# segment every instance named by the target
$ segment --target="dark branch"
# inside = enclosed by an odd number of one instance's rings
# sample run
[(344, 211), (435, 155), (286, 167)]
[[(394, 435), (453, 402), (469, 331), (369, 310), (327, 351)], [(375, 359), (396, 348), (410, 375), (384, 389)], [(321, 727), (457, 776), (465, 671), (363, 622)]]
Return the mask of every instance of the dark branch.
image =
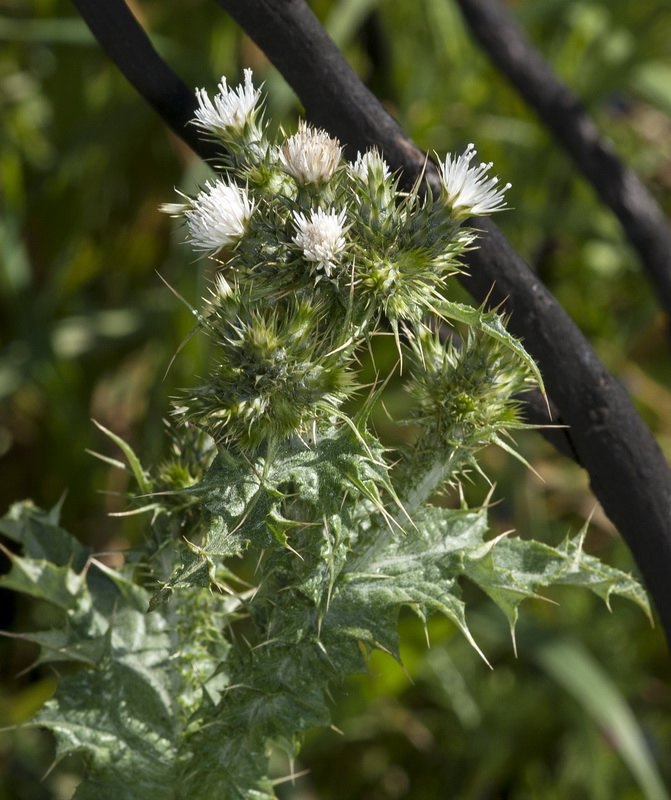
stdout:
[(72, 0), (80, 14), (103, 49), (135, 89), (154, 109), (167, 125), (199, 155), (204, 158), (214, 158), (217, 152), (213, 145), (199, 138), (195, 127), (189, 124), (194, 115), (194, 94), (156, 53), (149, 39), (123, 0)]
[(558, 452), (582, 466), (579, 458), (573, 447), (569, 433), (569, 428), (564, 422), (556, 406), (536, 388), (519, 395), (518, 400), (523, 403), (522, 410), (523, 418), (526, 423), (539, 427), (539, 431), (543, 436)]
[(464, 283), (475, 298), (483, 298), (491, 290), (490, 304), (502, 303), (512, 314), (507, 328), (525, 340), (525, 345), (541, 366), (550, 396), (559, 409), (561, 422), (568, 425), (566, 435), (577, 461), (589, 472), (592, 489), (609, 517), (624, 537), (636, 561), (659, 612), (669, 643), (671, 636), (671, 471), (653, 436), (636, 411), (622, 386), (608, 372), (570, 318), (547, 289), (522, 261), (496, 226), (489, 219), (479, 218), (473, 223), (484, 232), (479, 239), (479, 248), (470, 254), (471, 277)]
[(306, 5), (295, 0), (258, 1), (216, 0), (239, 24), (265, 53), (296, 92), (304, 106), (309, 120), (338, 138), (347, 148), (348, 157), (352, 158), (375, 143), (384, 147), (385, 157), (396, 168), (402, 168), (410, 181), (418, 174), (425, 161), (425, 154), (409, 139), (400, 126), (381, 106), (376, 97), (366, 88)]
[[(639, 417), (623, 389), (607, 371), (570, 318), (513, 249), (498, 228), (486, 218), (473, 222), (482, 232), (479, 249), (473, 251), (470, 261), (472, 276), (464, 279), (464, 284), (477, 300), (483, 301), (494, 285), (491, 303), (504, 302), (511, 315), (510, 330), (525, 339), (525, 345), (541, 366), (549, 392), (569, 430), (570, 448), (591, 476), (593, 490), (631, 549), (661, 617), (667, 637), (671, 643), (671, 541), (671, 473), (653, 437)], [(281, 71), (303, 101), (310, 120), (327, 128), (355, 151), (374, 145), (382, 149), (392, 168), (403, 168), (410, 180), (419, 175), (425, 157), (362, 84), (302, 0), (216, 0), (235, 17)], [(147, 69), (166, 70), (145, 36), (133, 36), (134, 62), (142, 61)], [(185, 115), (164, 104), (154, 106), (176, 131), (185, 122)], [(86, 11), (85, 20), (102, 14), (100, 0), (77, 0), (78, 6)], [(125, 49), (116, 47), (107, 51), (116, 59), (130, 58)], [(120, 0), (105, 0), (108, 14), (124, 3)], [(207, 155), (199, 141), (191, 144), (200, 155)], [(128, 77), (133, 72), (124, 64), (118, 64)], [(100, 37), (104, 47), (108, 37)]]
[(555, 76), (513, 20), (500, 0), (457, 0), (473, 34), (499, 69), (515, 87), (552, 133), (594, 188), (603, 202), (614, 212), (652, 280), (667, 315), (671, 317), (671, 231), (662, 212), (651, 195), (633, 171), (619, 160), (608, 141), (603, 138), (579, 101)]

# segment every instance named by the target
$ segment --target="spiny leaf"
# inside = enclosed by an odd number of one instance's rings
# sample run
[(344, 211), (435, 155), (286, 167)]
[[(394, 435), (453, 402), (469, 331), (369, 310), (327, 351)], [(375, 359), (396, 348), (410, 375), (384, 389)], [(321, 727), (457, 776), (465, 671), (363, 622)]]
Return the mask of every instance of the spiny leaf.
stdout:
[[(348, 495), (368, 499), (376, 509), (385, 512), (380, 489), (395, 497), (387, 471), (382, 461), (382, 448), (374, 437), (364, 433), (355, 435), (349, 428), (343, 427), (323, 434), (312, 447), (298, 439), (270, 459), (259, 457), (252, 463), (224, 451), (217, 457), (200, 483), (183, 492), (201, 497), (201, 505), (207, 521), (203, 543), (189, 542), (181, 564), (170, 579), (152, 599), (152, 610), (180, 585), (204, 585), (213, 581), (216, 568), (225, 557), (242, 553), (250, 546), (258, 550), (284, 548), (287, 544), (273, 534), (279, 521), (288, 519), (281, 507), (295, 493), (310, 511), (306, 519), (292, 520), (292, 526), (321, 523), (325, 517), (335, 519), (350, 513), (345, 502)], [(342, 556), (349, 545), (343, 539), (339, 550)], [(317, 537), (310, 538), (319, 551), (322, 545)], [(292, 544), (291, 548), (304, 557), (304, 553)]]
[(273, 538), (265, 523), (266, 519), (279, 495), (271, 490), (261, 481), (259, 472), (244, 460), (220, 454), (215, 459), (201, 482), (182, 492), (202, 498), (201, 504), (206, 521), (204, 539), (202, 543), (186, 541), (182, 562), (175, 570), (170, 579), (151, 599), (150, 609), (154, 610), (179, 586), (207, 586), (215, 582), (216, 567), (225, 557), (243, 552), (252, 542), (259, 548), (270, 545)]
[(503, 344), (511, 350), (523, 361), (534, 376), (542, 393), (545, 394), (545, 388), (539, 368), (518, 339), (508, 332), (503, 323), (502, 317), (495, 311), (486, 312), (481, 308), (476, 308), (441, 298), (435, 313), (448, 319), (456, 320), (467, 324), (470, 328), (482, 331)]
[(391, 542), (381, 552), (366, 560), (367, 572), (347, 572), (333, 602), (326, 624), (332, 615), (340, 614), (344, 619), (339, 624), (356, 628), (356, 624), (345, 620), (357, 620), (360, 628), (359, 638), (371, 647), (377, 642), (398, 658), (396, 619), (401, 606), (408, 606), (424, 620), (430, 613), (441, 613), (453, 621), (476, 650), (484, 657), (470, 633), (465, 617), (465, 607), (457, 580), (461, 570), (463, 553), (468, 547), (482, 548), (486, 522), (485, 510), (461, 511), (427, 508), (414, 517), (415, 528)]
[[(89, 666), (96, 666), (102, 660), (107, 646), (105, 636), (93, 636), (82, 641), (79, 633), (66, 624), (62, 629), (57, 629), (32, 633), (12, 634), (13, 638), (19, 638), (37, 644), (41, 649), (35, 663), (39, 664), (60, 661), (80, 662)], [(10, 634), (0, 632), (8, 637)]]
[[(537, 597), (539, 589), (554, 584), (585, 586), (608, 601), (611, 594), (620, 594), (634, 601), (650, 614), (645, 594), (635, 579), (581, 552), (584, 532), (556, 548), (542, 543), (503, 536), (489, 542), (484, 538), (487, 530), (486, 509), (471, 511), (424, 507), (414, 516), (415, 528), (377, 551), (373, 548), (366, 558), (357, 561), (367, 565), (366, 573), (356, 571), (346, 572), (338, 585), (325, 625), (339, 624), (353, 632), (359, 625), (358, 637), (371, 646), (376, 640), (396, 655), (394, 634), (390, 628), (400, 605), (407, 605), (423, 618), (430, 613), (441, 613), (451, 619), (478, 650), (467, 626), (458, 578), (463, 575), (479, 585), (505, 613), (514, 632), (519, 606), (523, 599)], [(339, 623), (334, 620), (339, 613), (342, 618)]]
[[(145, 613), (149, 595), (132, 581), (131, 574), (114, 571), (90, 559), (87, 569), (77, 573), (70, 564), (58, 565), (13, 554), (11, 571), (1, 579), (4, 585), (53, 602), (65, 612), (62, 627), (24, 636), (42, 647), (39, 662), (71, 660), (88, 666), (60, 680), (56, 693), (30, 723), (51, 728), (57, 739), (57, 759), (78, 751), (88, 756), (88, 776), (76, 791), (76, 798), (124, 797), (133, 800), (153, 800), (158, 795), (174, 800), (192, 796), (182, 767), (192, 756), (187, 749), (189, 721), (202, 705), (209, 706), (221, 695), (216, 689), (223, 675), (216, 676), (212, 691), (207, 688), (229, 647), (223, 637), (226, 601), (206, 591), (200, 597), (195, 589), (183, 595), (181, 607), (167, 615)], [(58, 541), (58, 554), (78, 552), (78, 544), (47, 515), (29, 505), (14, 509), (7, 520), (16, 540), (22, 541), (35, 552), (43, 552)]]
[(48, 561), (24, 558), (13, 554), (2, 548), (11, 561), (11, 569), (9, 573), (0, 577), (0, 586), (38, 598), (48, 600), (63, 610), (68, 610), (74, 607), (86, 579), (85, 573), (76, 573), (68, 566), (57, 566)]
[(581, 550), (586, 527), (573, 539), (567, 539), (557, 548), (535, 541), (509, 537), (499, 537), (485, 554), (465, 552), (463, 574), (479, 585), (506, 614), (513, 632), (516, 624), (519, 605), (524, 598), (537, 597), (540, 589), (554, 584), (584, 586), (603, 598), (607, 603), (612, 593), (627, 597), (636, 603), (650, 616), (650, 610), (645, 592), (634, 578), (589, 556)]
[(12, 540), (21, 544), (26, 558), (46, 560), (57, 566), (71, 565), (75, 571), (82, 572), (92, 552), (58, 525), (60, 503), (48, 512), (39, 509), (30, 501), (15, 503), (0, 521), (0, 532)]

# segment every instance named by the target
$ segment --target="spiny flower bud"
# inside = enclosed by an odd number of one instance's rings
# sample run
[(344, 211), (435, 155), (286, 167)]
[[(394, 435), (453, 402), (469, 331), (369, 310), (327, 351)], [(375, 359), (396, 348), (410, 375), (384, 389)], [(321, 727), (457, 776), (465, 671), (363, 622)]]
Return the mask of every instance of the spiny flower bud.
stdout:
[(385, 180), (390, 177), (391, 172), (385, 160), (376, 148), (372, 148), (364, 153), (359, 152), (354, 163), (350, 168), (362, 181), (368, 181), (369, 174), (378, 179)]
[(272, 310), (254, 309), (249, 297), (240, 295), (234, 290), (221, 305), (213, 307), (205, 330), (212, 339), (217, 357), (216, 366), (204, 385), (191, 389), (183, 404), (175, 409), (175, 413), (206, 431), (220, 444), (254, 450), (270, 439), (283, 439), (307, 430), (313, 422), (328, 420), (350, 389), (351, 382), (347, 369), (350, 358), (347, 352), (329, 352), (332, 343), (319, 336), (315, 323), (315, 309), (308, 304), (292, 302)]
[(433, 441), (435, 447), (442, 447), (447, 443), (472, 450), (497, 439), (499, 434), (508, 429), (524, 427), (519, 418), (519, 404), (514, 397), (530, 386), (531, 378), (528, 368), (502, 344), (482, 335), (468, 334), (457, 348), (450, 340), (446, 345), (438, 334), (422, 327), (412, 343), (411, 378), (408, 388), (418, 403), (413, 421), (422, 429), (426, 441)]
[(214, 280), (214, 292), (217, 297), (225, 300), (232, 295), (233, 289), (224, 276), (219, 272)]

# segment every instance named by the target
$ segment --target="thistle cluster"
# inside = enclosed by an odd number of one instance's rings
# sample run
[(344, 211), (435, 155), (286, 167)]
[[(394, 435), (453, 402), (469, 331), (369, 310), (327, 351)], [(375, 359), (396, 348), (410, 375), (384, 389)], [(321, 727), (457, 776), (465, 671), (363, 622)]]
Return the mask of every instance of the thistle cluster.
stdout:
[[(83, 668), (70, 670), (32, 723), (55, 731), (58, 757), (86, 753), (87, 775), (76, 795), (153, 800), (158, 797), (275, 799), (274, 784), (266, 772), (269, 747), (284, 749), (292, 762), (307, 728), (329, 725), (333, 683), (368, 669), (368, 655), (377, 648), (401, 660), (397, 615), (405, 606), (424, 623), (433, 613), (447, 617), (480, 653), (469, 628), (459, 580), (474, 582), (501, 608), (514, 634), (519, 604), (551, 584), (587, 586), (606, 600), (615, 592), (649, 610), (642, 589), (629, 577), (581, 551), (584, 533), (556, 547), (504, 536), (487, 538), (487, 507), (448, 509), (430, 504), (431, 496), (477, 465), (475, 452), (490, 441), (507, 449), (506, 431), (521, 427), (515, 396), (539, 373), (522, 346), (507, 332), (500, 315), (450, 300), (447, 277), (460, 270), (459, 259), (474, 235), (459, 226), (465, 215), (502, 209), (504, 188), (487, 175), (489, 165), (471, 166), (474, 149), (440, 163), (441, 191), (434, 197), (403, 191), (379, 152), (372, 149), (346, 164), (339, 142), (302, 122), (295, 134), (270, 141), (250, 71), (241, 86), (231, 89), (223, 79), (213, 100), (199, 90), (195, 124), (223, 147), (216, 175), (194, 196), (164, 209), (183, 218), (192, 248), (215, 257), (218, 267), (205, 306), (196, 312), (199, 328), (210, 338), (215, 359), (210, 375), (181, 399), (169, 457), (155, 470), (146, 470), (127, 443), (102, 428), (123, 451), (138, 488), (131, 514), (152, 513), (146, 543), (118, 570), (111, 570), (58, 525), (58, 507), (44, 513), (29, 503), (17, 504), (0, 523), (0, 531), (23, 548), (24, 556), (6, 550), (13, 564), (0, 586), (51, 601), (59, 610), (57, 628), (21, 636), (41, 646), (39, 662), (71, 660)], [(358, 351), (388, 322), (396, 336), (417, 436), (391, 469), (383, 445), (365, 423), (384, 384), (349, 418), (342, 404), (355, 387)], [(233, 565), (247, 551), (255, 574)], [(460, 340), (447, 321), (466, 326)]]
[(209, 433), (218, 443), (240, 448), (245, 452), (254, 452), (266, 442), (278, 442), (307, 431), (316, 419), (329, 416), (349, 393), (352, 380), (347, 368), (347, 359), (339, 352), (327, 352), (329, 342), (312, 328), (316, 308), (304, 299), (289, 298), (271, 308), (263, 308), (242, 295), (238, 286), (225, 300), (221, 299), (205, 322), (205, 328), (215, 344), (218, 363), (206, 382), (190, 390), (178, 411), (181, 416)]
[(348, 163), (338, 140), (302, 121), (296, 133), (271, 140), (263, 120), (261, 91), (253, 86), (251, 70), (246, 70), (243, 84), (232, 89), (223, 78), (214, 99), (198, 89), (195, 124), (221, 147), (222, 157), (215, 167), (217, 175), (194, 196), (161, 208), (183, 218), (192, 249), (214, 257), (219, 269), (201, 326), (215, 343), (217, 364), (205, 383), (191, 390), (177, 411), (213, 436), (218, 443), (253, 451), (264, 444), (332, 424), (346, 395), (356, 386), (350, 370), (357, 350), (387, 320), (400, 346), (401, 333), (419, 331), (427, 314), (451, 317), (452, 306), (445, 296), (445, 279), (461, 270), (459, 259), (473, 242), (474, 233), (459, 226), (467, 215), (488, 213), (502, 209), (504, 187), (487, 174), (491, 165), (469, 166), (476, 153), (471, 144), (462, 156), (448, 156), (439, 166), (442, 191), (436, 198), (421, 192), (418, 184), (406, 193), (380, 153), (372, 148)]

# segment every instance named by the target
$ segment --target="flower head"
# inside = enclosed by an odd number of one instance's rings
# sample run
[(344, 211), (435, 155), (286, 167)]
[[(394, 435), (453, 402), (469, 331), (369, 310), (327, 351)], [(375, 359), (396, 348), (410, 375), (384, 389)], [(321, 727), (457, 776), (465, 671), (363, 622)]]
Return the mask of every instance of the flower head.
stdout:
[(386, 180), (391, 174), (389, 167), (382, 156), (375, 147), (363, 153), (358, 152), (356, 160), (350, 169), (363, 181), (367, 181), (369, 172), (375, 175), (381, 175), (382, 179)]
[(280, 161), (284, 167), (295, 179), (300, 185), (325, 183), (331, 179), (340, 162), (342, 150), (338, 140), (331, 138), (325, 131), (316, 129), (301, 120), (298, 132), (287, 139), (279, 154)]
[(456, 217), (465, 217), (474, 214), (488, 214), (505, 208), (504, 192), (512, 185), (497, 186), (500, 180), (496, 177), (487, 177), (486, 173), (492, 168), (492, 163), (483, 163), (471, 168), (470, 163), (477, 152), (471, 142), (467, 147), (464, 153), (456, 158), (448, 154), (444, 163), (439, 163), (439, 168), (444, 201)]
[(317, 269), (323, 269), (326, 275), (330, 276), (335, 266), (339, 256), (346, 246), (346, 240), (344, 236), (346, 213), (344, 209), (337, 213), (331, 209), (327, 212), (322, 209), (311, 210), (308, 218), (301, 212), (294, 212), (294, 218), (296, 233), (292, 240), (303, 250), (304, 257), (309, 261), (317, 262)]
[(254, 202), (250, 199), (246, 189), (233, 184), (229, 184), (217, 180), (214, 184), (206, 183), (206, 188), (200, 192), (189, 207), (184, 212), (189, 233), (189, 240), (195, 249), (215, 253), (223, 247), (232, 244), (243, 236), (248, 222), (254, 209)]
[(200, 127), (213, 133), (221, 133), (229, 129), (241, 131), (248, 122), (253, 123), (256, 112), (256, 105), (262, 90), (254, 88), (252, 81), (252, 70), (247, 68), (244, 72), (244, 83), (233, 89), (228, 87), (226, 78), (222, 77), (218, 87), (219, 91), (212, 102), (204, 89), (197, 89), (196, 94), (199, 106), (195, 113), (196, 121)]

